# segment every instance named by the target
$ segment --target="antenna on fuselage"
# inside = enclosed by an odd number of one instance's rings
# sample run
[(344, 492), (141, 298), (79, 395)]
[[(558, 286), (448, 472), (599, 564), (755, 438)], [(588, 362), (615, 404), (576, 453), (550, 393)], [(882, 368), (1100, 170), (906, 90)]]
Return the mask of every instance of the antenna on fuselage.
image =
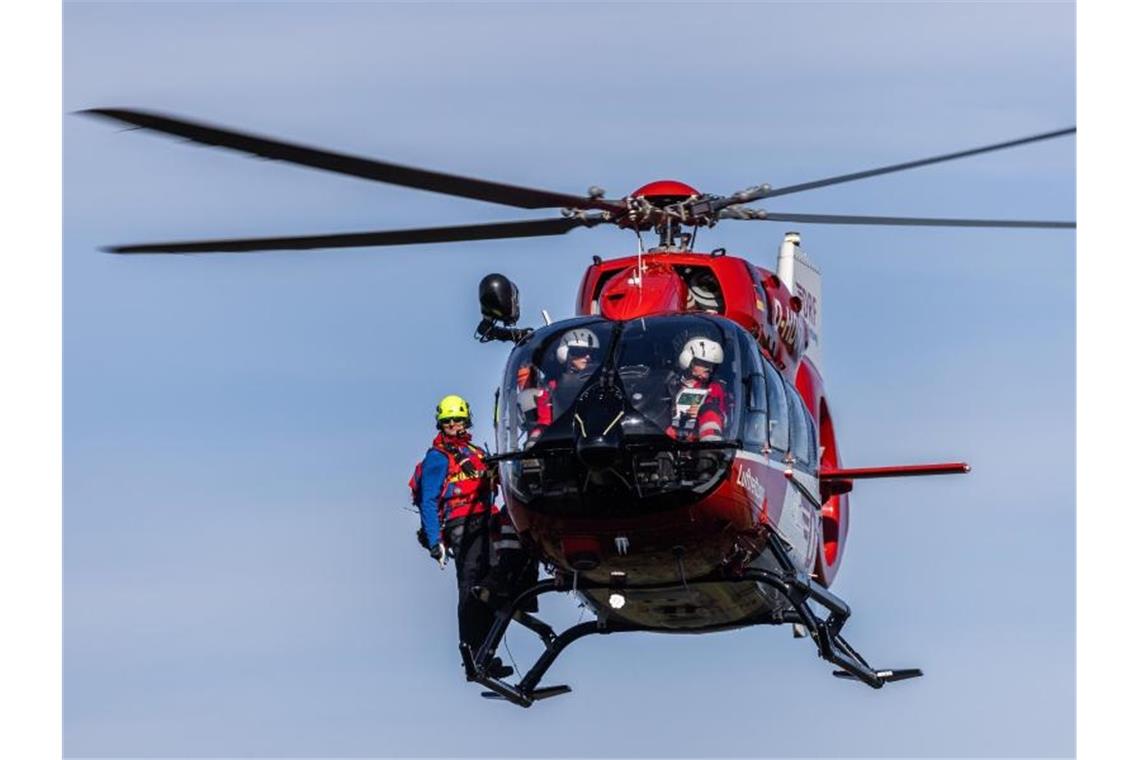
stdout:
[(638, 244), (637, 263), (637, 272), (635, 278), (636, 284), (640, 291), (642, 285), (643, 261), (644, 247), (643, 240), (640, 232), (637, 228), (633, 228), (636, 236)]

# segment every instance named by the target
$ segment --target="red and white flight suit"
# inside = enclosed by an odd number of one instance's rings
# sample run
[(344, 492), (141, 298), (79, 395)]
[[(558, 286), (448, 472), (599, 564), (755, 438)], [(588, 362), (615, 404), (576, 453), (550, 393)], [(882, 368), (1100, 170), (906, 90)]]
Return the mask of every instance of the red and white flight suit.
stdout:
[(666, 431), (671, 438), (687, 441), (714, 441), (723, 440), (729, 408), (729, 399), (724, 383), (712, 378), (715, 371), (724, 362), (724, 352), (720, 343), (708, 338), (693, 338), (686, 343), (680, 354), (678, 361), (682, 374), (675, 397), (672, 423)]

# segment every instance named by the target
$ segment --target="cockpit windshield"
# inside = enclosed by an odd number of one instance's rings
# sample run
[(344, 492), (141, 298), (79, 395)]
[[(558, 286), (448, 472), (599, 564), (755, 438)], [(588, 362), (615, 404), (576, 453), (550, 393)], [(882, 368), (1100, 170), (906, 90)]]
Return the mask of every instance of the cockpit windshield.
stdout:
[(530, 446), (557, 420), (571, 408), (581, 392), (596, 375), (609, 353), (615, 323), (599, 319), (584, 319), (542, 329), (513, 352), (507, 368), (500, 400), (498, 439), (500, 451), (517, 451)]
[(628, 439), (665, 436), (683, 442), (732, 440), (738, 438), (739, 354), (736, 325), (719, 318), (689, 314), (642, 318), (620, 323), (590, 317), (544, 328), (514, 351), (508, 364), (499, 403), (498, 440), (500, 453), (525, 450), (547, 435), (572, 435), (572, 426), (554, 424), (564, 417), (570, 417), (584, 390), (601, 382), (600, 372), (606, 373), (622, 400), (621, 434)]
[(508, 496), (533, 508), (567, 513), (603, 509), (609, 514), (668, 507), (691, 502), (726, 476), (736, 443), (741, 439), (741, 347), (748, 351), (751, 337), (732, 322), (715, 315), (688, 313), (641, 318), (622, 322), (586, 317), (542, 328), (514, 350), (507, 366), (496, 412), (497, 453), (506, 457), (499, 467)]

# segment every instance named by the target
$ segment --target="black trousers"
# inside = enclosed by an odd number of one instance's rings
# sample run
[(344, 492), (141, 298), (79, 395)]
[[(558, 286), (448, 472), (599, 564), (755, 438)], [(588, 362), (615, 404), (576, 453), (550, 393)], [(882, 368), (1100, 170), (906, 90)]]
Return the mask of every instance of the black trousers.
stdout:
[(454, 555), (458, 592), (458, 623), (460, 644), (468, 644), (473, 655), (478, 651), (491, 627), (494, 619), (494, 610), (474, 595), (473, 588), (486, 584), (494, 562), (490, 513), (483, 513), (447, 523), (445, 527), (448, 537), (448, 543)]

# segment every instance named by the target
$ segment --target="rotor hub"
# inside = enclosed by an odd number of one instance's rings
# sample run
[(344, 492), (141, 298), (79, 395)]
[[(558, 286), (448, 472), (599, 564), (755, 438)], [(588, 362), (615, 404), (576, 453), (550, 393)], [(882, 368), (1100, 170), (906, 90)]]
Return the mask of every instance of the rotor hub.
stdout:
[(700, 195), (699, 191), (687, 184), (676, 180), (657, 180), (644, 185), (631, 193), (630, 197), (643, 199), (654, 207), (663, 208)]

